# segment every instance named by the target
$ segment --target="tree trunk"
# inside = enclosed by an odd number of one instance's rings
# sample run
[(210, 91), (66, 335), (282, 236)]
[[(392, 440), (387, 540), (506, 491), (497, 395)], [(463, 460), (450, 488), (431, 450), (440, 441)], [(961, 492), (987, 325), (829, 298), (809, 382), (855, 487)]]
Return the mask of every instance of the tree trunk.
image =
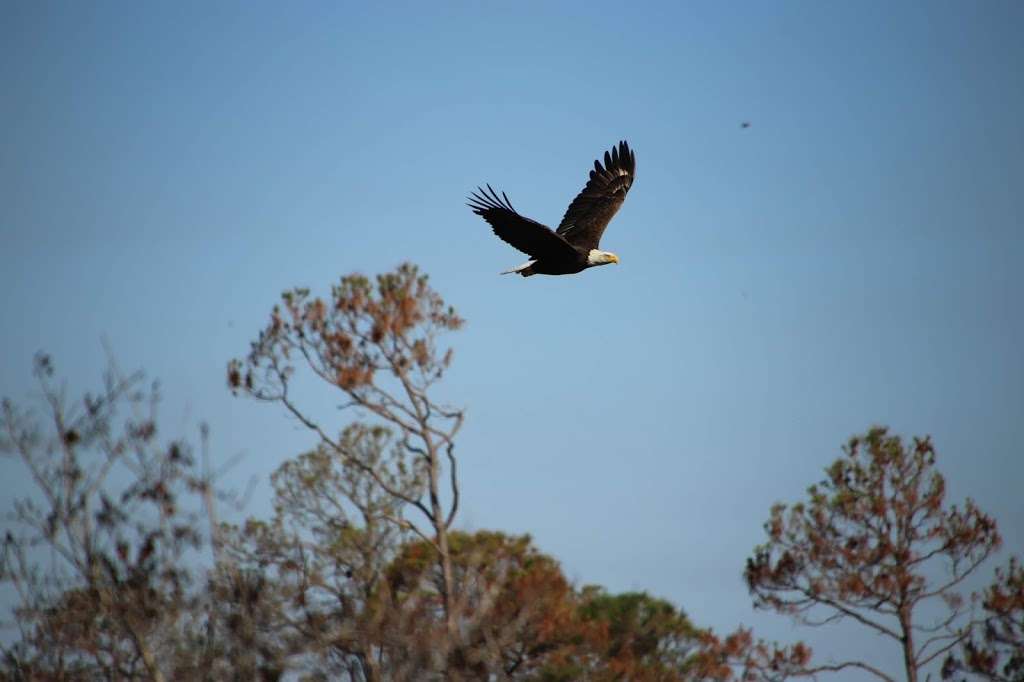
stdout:
[(911, 608), (905, 605), (900, 607), (899, 614), (899, 620), (901, 628), (901, 640), (907, 678), (908, 682), (917, 682), (917, 666), (914, 651), (914, 645)]
[(91, 586), (96, 589), (99, 600), (100, 612), (104, 615), (112, 616), (119, 621), (132, 642), (145, 667), (153, 682), (165, 682), (165, 678), (147, 641), (138, 632), (134, 624), (130, 621), (130, 617), (119, 613), (114, 599), (110, 594), (107, 587), (103, 585), (99, 576), (98, 566), (93, 560), (89, 575)]
[(437, 539), (444, 585), (444, 593), (443, 597), (446, 619), (446, 625), (449, 642), (449, 649), (457, 644), (458, 634), (457, 621), (454, 606), (454, 581), (450, 550), (448, 544), (447, 533), (442, 520), (437, 529)]
[(126, 624), (136, 649), (143, 661), (149, 675), (153, 682), (165, 682), (165, 678), (155, 659), (153, 652), (146, 641), (140, 636), (130, 624)]
[(458, 644), (458, 628), (454, 605), (454, 577), (444, 512), (441, 503), (439, 493), (440, 462), (436, 446), (426, 437), (427, 448), (429, 455), (429, 485), (432, 520), (435, 532), (443, 583), (442, 600), (445, 613), (447, 641), (445, 648), (445, 658)]
[(436, 466), (432, 466), (431, 485), (432, 509), (435, 520), (434, 524), (437, 544), (439, 552), (439, 561), (442, 572), (443, 584), (443, 604), (445, 611), (447, 633), (449, 641), (449, 648), (455, 645), (458, 638), (457, 623), (454, 605), (454, 579), (451, 556), (442, 508), (437, 500)]

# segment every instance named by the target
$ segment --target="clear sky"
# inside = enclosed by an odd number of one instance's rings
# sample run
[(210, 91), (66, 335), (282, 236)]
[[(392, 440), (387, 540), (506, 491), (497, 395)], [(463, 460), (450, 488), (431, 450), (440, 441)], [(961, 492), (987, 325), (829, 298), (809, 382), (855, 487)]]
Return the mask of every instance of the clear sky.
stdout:
[[(445, 392), (469, 411), (461, 441), (464, 527), (528, 532), (580, 582), (649, 591), (677, 602), (699, 623), (729, 629), (742, 621), (783, 640), (811, 635), (781, 617), (753, 613), (740, 573), (774, 501), (798, 501), (850, 435), (882, 422), (902, 434), (934, 434), (952, 501), (971, 496), (1000, 521), (1009, 551), (1024, 552), (1024, 311), (1020, 263), (1024, 260), (1024, 5), (1018, 2), (925, 2), (577, 3), (4, 3), (0, 11), (0, 394), (29, 396), (31, 355), (46, 348), (79, 390), (96, 384), (106, 337), (124, 367), (141, 367), (164, 381), (164, 430), (183, 433), (208, 420), (218, 457), (244, 456), (231, 472), (239, 487), (258, 476), (249, 511), (267, 513), (269, 472), (313, 441), (272, 407), (231, 398), (224, 384), (225, 362), (244, 353), (282, 289), (302, 284), (323, 293), (344, 272), (375, 273), (413, 259), (467, 320)], [(524, 260), (463, 205), (466, 192), (484, 181), (506, 191), (519, 211), (553, 226), (584, 181), (593, 159), (621, 138), (637, 150), (637, 182), (601, 244), (623, 262), (570, 277), (498, 277), (497, 272)], [(835, 634), (813, 640), (822, 651), (872, 651), (880, 643)], [(4, 500), (27, 482), (8, 472)]]

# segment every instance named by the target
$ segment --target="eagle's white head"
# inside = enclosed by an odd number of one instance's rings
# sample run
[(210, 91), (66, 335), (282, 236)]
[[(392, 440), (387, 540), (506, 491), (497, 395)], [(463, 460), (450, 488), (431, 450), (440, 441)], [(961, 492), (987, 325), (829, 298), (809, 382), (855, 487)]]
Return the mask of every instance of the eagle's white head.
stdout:
[(588, 265), (592, 266), (603, 265), (611, 263), (619, 264), (619, 257), (614, 253), (593, 249), (589, 252), (587, 259)]

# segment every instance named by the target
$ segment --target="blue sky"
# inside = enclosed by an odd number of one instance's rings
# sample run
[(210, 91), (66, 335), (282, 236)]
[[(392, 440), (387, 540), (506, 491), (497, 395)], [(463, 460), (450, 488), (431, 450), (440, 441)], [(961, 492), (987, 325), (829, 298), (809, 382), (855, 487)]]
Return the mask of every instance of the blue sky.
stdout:
[[(142, 367), (164, 382), (164, 429), (183, 433), (208, 420), (218, 457), (244, 456), (232, 471), (241, 489), (251, 475), (260, 481), (248, 510), (266, 513), (269, 471), (313, 441), (273, 408), (231, 398), (224, 386), (225, 361), (244, 353), (282, 289), (303, 284), (323, 293), (344, 272), (375, 273), (413, 259), (469, 323), (451, 339), (457, 358), (444, 392), (469, 410), (462, 440), (463, 527), (528, 532), (578, 580), (669, 596), (701, 623), (727, 629), (742, 621), (783, 640), (814, 635), (779, 617), (753, 613), (739, 575), (774, 501), (798, 501), (851, 434), (881, 422), (904, 434), (934, 434), (952, 501), (972, 496), (1001, 522), (1008, 551), (1024, 551), (1024, 323), (1021, 276), (1024, 167), (1023, 6), (994, 2), (582, 3), (302, 3), (7, 3), (0, 12), (0, 305), (6, 321), (0, 343), (0, 393), (21, 399), (31, 393), (30, 357), (46, 348), (76, 387), (87, 389), (99, 375), (106, 337), (124, 367)], [(619, 139), (629, 139), (638, 159), (637, 182), (601, 244), (623, 262), (570, 277), (499, 278), (496, 272), (525, 261), (462, 204), (468, 191), (484, 181), (506, 191), (520, 212), (556, 224), (594, 159)], [(835, 634), (812, 639), (822, 651), (873, 651), (878, 642)]]

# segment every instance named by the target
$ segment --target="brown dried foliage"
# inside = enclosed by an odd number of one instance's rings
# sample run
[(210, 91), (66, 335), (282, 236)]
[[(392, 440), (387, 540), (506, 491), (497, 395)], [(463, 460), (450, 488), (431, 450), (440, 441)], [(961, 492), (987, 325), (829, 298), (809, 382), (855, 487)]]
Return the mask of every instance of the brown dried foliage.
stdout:
[(950, 679), (961, 673), (972, 673), (987, 679), (1002, 682), (1021, 682), (1024, 678), (1024, 568), (1017, 557), (1011, 557), (1006, 566), (997, 568), (994, 581), (979, 596), (984, 618), (973, 629), (958, 656), (952, 655), (948, 658), (943, 669), (943, 678)]

